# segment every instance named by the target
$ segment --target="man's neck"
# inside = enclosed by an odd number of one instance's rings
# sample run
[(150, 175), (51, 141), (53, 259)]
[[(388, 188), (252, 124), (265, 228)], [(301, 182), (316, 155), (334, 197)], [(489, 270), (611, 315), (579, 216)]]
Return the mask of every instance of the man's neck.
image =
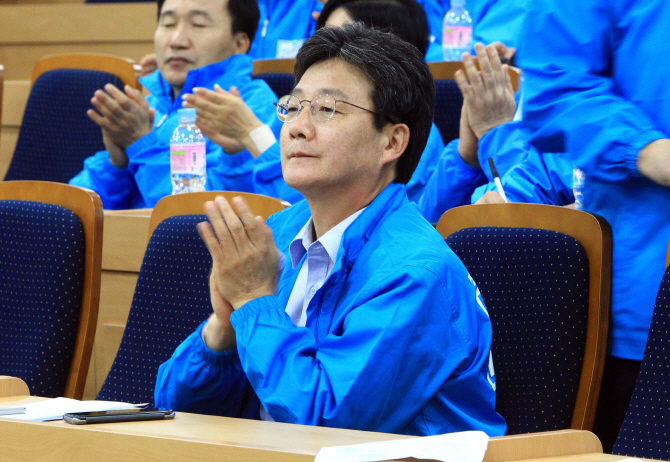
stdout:
[(311, 212), (314, 228), (316, 235), (316, 239), (318, 239), (338, 224), (359, 210), (369, 205), (388, 185), (391, 181), (379, 182), (374, 188), (349, 188), (345, 191), (330, 192), (322, 191), (317, 195), (304, 194)]

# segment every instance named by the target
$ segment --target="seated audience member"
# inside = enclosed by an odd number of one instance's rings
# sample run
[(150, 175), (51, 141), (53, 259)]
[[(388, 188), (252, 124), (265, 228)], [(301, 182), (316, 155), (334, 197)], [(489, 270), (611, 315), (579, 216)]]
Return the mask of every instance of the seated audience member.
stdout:
[[(413, 45), (425, 56), (429, 40), (429, 31), (425, 13), (416, 0), (329, 0), (325, 5), (317, 23), (317, 30), (324, 26), (333, 27), (341, 27), (346, 24), (357, 22), (361, 22), (367, 26), (381, 30), (391, 32)], [(432, 125), (427, 144), (420, 161), (412, 177), (406, 186), (408, 198), (412, 201), (417, 201), (421, 195), (426, 184), (434, 170), (444, 146), (440, 132), (436, 126)]]
[[(479, 42), (486, 44), (501, 42), (511, 47), (500, 55), (511, 60), (518, 45), (527, 8), (526, 0), (466, 0), (466, 7), (471, 17), (473, 24), (473, 44)], [(426, 56), (427, 61), (443, 61), (442, 46), (442, 28), (444, 18), (451, 5), (450, 0), (418, 0), (425, 10), (428, 20), (431, 34), (429, 47)]]
[(409, 180), (424, 148), (430, 128), (434, 90), (431, 74), (420, 52), (395, 36), (355, 24), (341, 28), (322, 28), (306, 41), (298, 54), (295, 70), (297, 84), (291, 96), (278, 102), (277, 114), (284, 123), (281, 133), (282, 168), (286, 181), (307, 199), (271, 217), (267, 224), (251, 215), (242, 198), (233, 201), (234, 210), (223, 198), (204, 204), (209, 220), (198, 228), (214, 260), (209, 284), (214, 312), (159, 369), (155, 394), (156, 406), (184, 411), (425, 436), (463, 430), (482, 430), (492, 436), (505, 434), (505, 420), (495, 412), (495, 379), (491, 354), (491, 325), (485, 308), (464, 266), (406, 196), (404, 184)]
[[(275, 124), (273, 106), (267, 102), (276, 97), (263, 81), (252, 81), (250, 77), (252, 62), (246, 53), (256, 31), (259, 14), (256, 2), (243, 0), (158, 0), (158, 22), (154, 41), (159, 70), (140, 80), (152, 94), (145, 100), (137, 90), (126, 87), (125, 93), (110, 85), (96, 92), (92, 100), (95, 110), (90, 110), (89, 115), (102, 129), (106, 151), (99, 152), (85, 161), (84, 170), (71, 180), (71, 184), (86, 187), (99, 193), (106, 209), (152, 207), (161, 198), (171, 193), (169, 140), (178, 123), (177, 110), (182, 107), (182, 96), (198, 87), (214, 88), (215, 84), (224, 88), (237, 87), (239, 94), (259, 119), (279, 130), (280, 124)], [(215, 189), (254, 192), (252, 178), (255, 158), (236, 140), (227, 140), (222, 147), (207, 141), (207, 190)]]
[[(338, 27), (355, 22), (362, 22), (367, 26), (390, 31), (415, 46), (424, 54), (428, 41), (428, 30), (424, 12), (415, 0), (329, 0), (322, 11), (317, 24), (317, 30), (324, 26)], [(198, 112), (198, 125), (206, 136), (215, 141), (218, 136), (230, 137), (240, 141), (247, 146), (251, 140), (247, 134), (263, 125), (251, 112), (241, 107), (239, 98), (232, 97), (223, 90), (210, 91), (203, 89), (196, 89), (193, 96), (185, 96), (185, 107), (195, 107)], [(268, 148), (256, 153), (253, 146), (246, 147), (257, 159), (254, 181), (257, 193), (281, 198), (292, 203), (302, 199), (301, 195), (283, 181), (278, 143), (273, 145), (273, 138), (269, 130), (265, 129), (267, 136), (265, 143), (259, 143)], [(441, 136), (437, 128), (433, 123), (426, 147), (412, 177), (406, 186), (407, 194), (410, 200), (414, 201), (418, 200), (436, 165), (440, 154), (444, 148)]]
[(314, 13), (320, 12), (323, 4), (318, 0), (259, 0), (260, 18), (257, 34), (251, 45), (249, 55), (254, 59), (294, 58), (304, 41), (314, 33), (316, 24)]

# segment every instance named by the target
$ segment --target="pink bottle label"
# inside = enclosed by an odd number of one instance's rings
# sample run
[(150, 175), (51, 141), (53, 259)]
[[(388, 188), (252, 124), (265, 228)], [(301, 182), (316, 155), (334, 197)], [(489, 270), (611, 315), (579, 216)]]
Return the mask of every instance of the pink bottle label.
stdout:
[(443, 46), (458, 48), (470, 48), (472, 41), (472, 27), (468, 26), (445, 26), (443, 29)]
[(174, 174), (203, 174), (206, 168), (206, 149), (204, 144), (196, 143), (192, 144), (183, 144), (170, 147), (170, 154), (171, 172)]

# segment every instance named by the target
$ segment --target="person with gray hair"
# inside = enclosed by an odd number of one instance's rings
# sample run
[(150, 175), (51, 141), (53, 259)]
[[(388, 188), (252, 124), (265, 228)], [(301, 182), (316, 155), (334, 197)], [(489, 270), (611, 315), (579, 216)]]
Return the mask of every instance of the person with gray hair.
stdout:
[(264, 220), (253, 216), (241, 197), (229, 203), (221, 197), (204, 205), (209, 220), (198, 227), (213, 259), (210, 286), (213, 314), (175, 350), (173, 357), (159, 368), (155, 393), (155, 406), (189, 412), (415, 435), (430, 435), (478, 429), (492, 436), (504, 435), (505, 421), (495, 410), (495, 376), (491, 354), (491, 324), (477, 288), (459, 259), (408, 199), (404, 189), (424, 149), (432, 118), (434, 90), (430, 72), (418, 49), (394, 36), (356, 24), (340, 28), (322, 28), (306, 41), (296, 57), (296, 88), (277, 102), (277, 116), (284, 123), (280, 137), (283, 178), (307, 199)]

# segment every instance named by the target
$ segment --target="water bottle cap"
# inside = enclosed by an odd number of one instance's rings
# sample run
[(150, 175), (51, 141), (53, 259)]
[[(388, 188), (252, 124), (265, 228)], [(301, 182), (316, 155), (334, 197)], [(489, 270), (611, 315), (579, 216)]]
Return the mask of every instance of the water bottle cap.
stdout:
[(462, 8), (465, 7), (466, 0), (451, 0), (450, 4), (451, 4), (452, 7), (458, 7)]
[(196, 109), (192, 108), (185, 108), (183, 109), (179, 109), (178, 112), (178, 119), (180, 123), (195, 122), (196, 118)]

